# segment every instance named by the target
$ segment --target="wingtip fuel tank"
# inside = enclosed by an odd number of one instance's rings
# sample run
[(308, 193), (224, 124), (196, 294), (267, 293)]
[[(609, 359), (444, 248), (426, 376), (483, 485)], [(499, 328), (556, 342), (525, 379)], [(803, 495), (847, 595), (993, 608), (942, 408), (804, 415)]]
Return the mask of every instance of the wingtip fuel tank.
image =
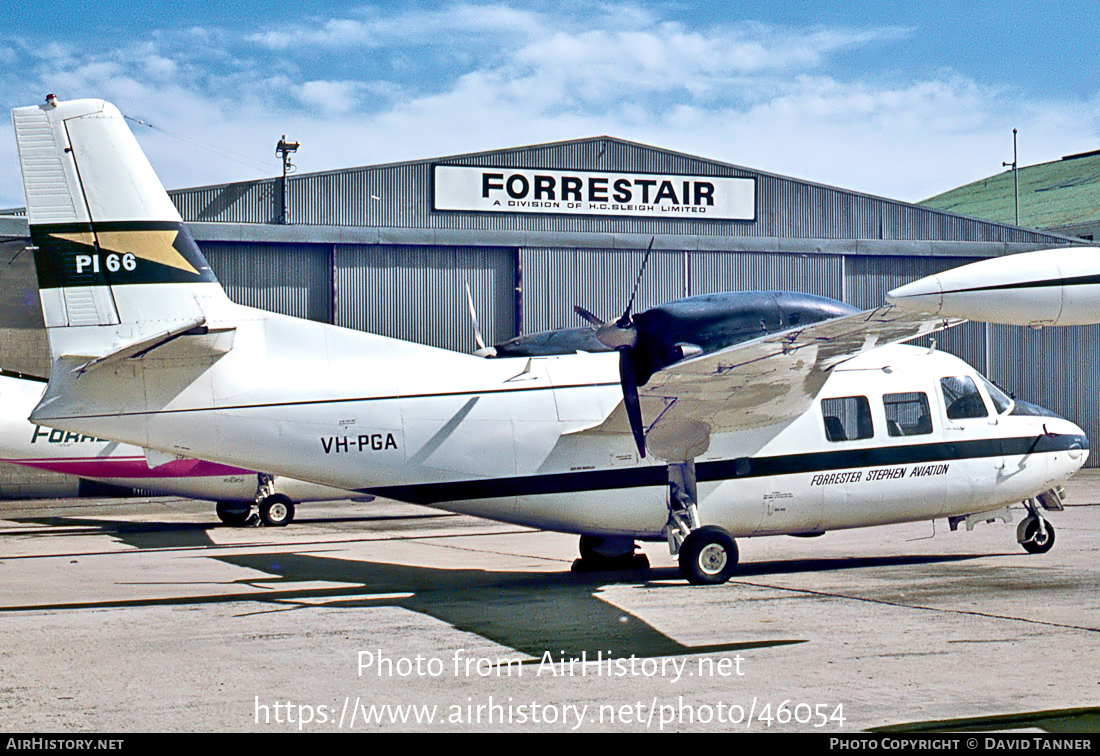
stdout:
[(890, 291), (886, 300), (900, 307), (953, 317), (1000, 324), (1040, 327), (1095, 324), (1100, 322), (1100, 247), (1079, 247), (1078, 248), (1043, 250), (984, 260), (923, 278)]

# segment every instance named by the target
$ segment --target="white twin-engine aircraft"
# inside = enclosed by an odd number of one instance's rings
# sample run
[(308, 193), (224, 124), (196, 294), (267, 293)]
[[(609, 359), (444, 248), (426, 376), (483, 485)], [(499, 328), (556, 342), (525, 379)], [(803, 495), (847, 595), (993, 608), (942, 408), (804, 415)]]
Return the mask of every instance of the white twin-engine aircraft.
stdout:
[(1023, 501), (1029, 512), (1017, 532), (1028, 551), (1047, 551), (1055, 534), (1039, 510), (1061, 508), (1058, 486), (1085, 462), (1089, 443), (1079, 427), (1044, 410), (1006, 397), (963, 362), (944, 353), (892, 345), (958, 322), (888, 306), (864, 313), (827, 298), (783, 292), (746, 292), (693, 297), (599, 324), (595, 334), (611, 353), (484, 359), (238, 306), (227, 299), (116, 108), (100, 101), (59, 102), (51, 96), (44, 105), (13, 110), (53, 372), (32, 422), (179, 454), (519, 524), (581, 535), (582, 567), (632, 563), (636, 540), (667, 541), (686, 578), (693, 583), (724, 583), (737, 567), (736, 538), (770, 534), (817, 535), (829, 530), (945, 517), (956, 523), (1010, 517), (1008, 505)]

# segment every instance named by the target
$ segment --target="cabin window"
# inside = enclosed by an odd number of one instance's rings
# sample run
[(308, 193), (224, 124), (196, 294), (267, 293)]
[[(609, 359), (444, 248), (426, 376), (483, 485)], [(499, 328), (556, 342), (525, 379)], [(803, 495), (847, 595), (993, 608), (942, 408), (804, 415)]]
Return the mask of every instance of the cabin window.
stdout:
[(907, 392), (905, 393), (884, 394), (883, 398), (888, 434), (893, 437), (929, 434), (933, 431), (928, 399), (924, 392)]
[(874, 433), (868, 398), (861, 396), (821, 400), (821, 406), (826, 437), (830, 442), (835, 442), (868, 438), (873, 437)]
[(953, 419), (982, 418), (988, 416), (988, 411), (972, 378), (965, 376), (960, 377), (946, 377), (941, 379), (941, 385), (948, 418)]

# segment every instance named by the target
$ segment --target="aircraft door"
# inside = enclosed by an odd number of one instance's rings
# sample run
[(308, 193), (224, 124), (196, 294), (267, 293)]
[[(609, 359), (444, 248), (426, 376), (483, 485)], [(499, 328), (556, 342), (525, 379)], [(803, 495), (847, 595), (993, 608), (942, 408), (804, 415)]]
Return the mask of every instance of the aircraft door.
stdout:
[(935, 517), (943, 512), (947, 485), (946, 479), (950, 469), (950, 463), (941, 462), (927, 452), (939, 446), (937, 428), (943, 425), (933, 421), (931, 405), (927, 391), (912, 390), (883, 393), (882, 400), (888, 438), (894, 458), (903, 463), (904, 485), (896, 486), (891, 497), (898, 508), (906, 512), (916, 512), (927, 517)]
[(1005, 466), (1002, 442), (996, 428), (997, 420), (990, 412), (972, 376), (945, 376), (939, 381), (944, 413), (944, 440), (949, 443), (948, 451), (953, 460), (949, 463), (963, 474), (948, 476), (949, 499), (961, 498), (974, 501), (974, 506), (980, 506), (978, 499), (983, 491), (992, 490), (992, 485)]

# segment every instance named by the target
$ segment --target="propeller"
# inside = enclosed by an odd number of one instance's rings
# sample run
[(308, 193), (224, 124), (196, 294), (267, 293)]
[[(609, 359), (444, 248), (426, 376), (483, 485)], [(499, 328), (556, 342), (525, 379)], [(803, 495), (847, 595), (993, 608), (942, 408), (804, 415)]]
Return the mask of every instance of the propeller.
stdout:
[(596, 328), (596, 337), (602, 344), (619, 352), (619, 372), (624, 401), (624, 405), (632, 432), (640, 457), (644, 459), (646, 455), (645, 432), (641, 412), (636, 373), (631, 354), (638, 343), (638, 330), (631, 316), (634, 301), (656, 237), (652, 236), (623, 315), (612, 323), (605, 322), (581, 306), (573, 307), (576, 313)]

